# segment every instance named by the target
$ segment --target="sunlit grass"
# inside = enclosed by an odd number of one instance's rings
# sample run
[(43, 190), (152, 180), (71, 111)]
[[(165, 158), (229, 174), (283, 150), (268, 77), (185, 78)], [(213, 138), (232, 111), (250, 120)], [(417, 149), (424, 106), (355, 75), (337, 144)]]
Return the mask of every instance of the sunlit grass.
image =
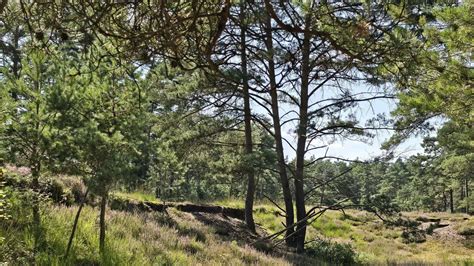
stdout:
[[(428, 235), (427, 242), (415, 244), (404, 244), (401, 237), (402, 229), (398, 227), (388, 227), (372, 214), (363, 211), (353, 210), (346, 210), (344, 214), (338, 211), (327, 211), (318, 219), (308, 227), (307, 236), (308, 241), (318, 238), (332, 239), (338, 242), (350, 244), (355, 250), (361, 263), (375, 264), (391, 264), (395, 263), (412, 264), (455, 264), (474, 265), (474, 250), (457, 241), (451, 240), (442, 240)], [(263, 202), (256, 205), (254, 213), (255, 220), (270, 233), (280, 231), (283, 227), (284, 217), (274, 215), (279, 209), (268, 203)], [(413, 219), (422, 216), (434, 218), (440, 218), (444, 221), (455, 222), (459, 224), (454, 229), (461, 231), (474, 230), (474, 220), (463, 214), (410, 212), (402, 214)], [(230, 206), (237, 206), (231, 200)], [(222, 201), (224, 206), (229, 206)]]
[[(218, 265), (222, 264), (231, 265), (253, 264), (264, 265), (286, 265), (294, 262), (262, 253), (239, 242), (220, 239), (215, 230), (199, 221), (191, 214), (178, 211), (172, 208), (168, 209), (169, 216), (163, 213), (148, 213), (136, 214), (113, 211), (107, 211), (107, 231), (106, 256), (100, 257), (98, 250), (98, 209), (86, 206), (83, 211), (70, 257), (66, 260), (64, 255), (73, 219), (78, 207), (50, 206), (44, 207), (43, 224), (47, 245), (33, 258), (32, 253), (33, 239), (30, 222), (31, 218), (30, 209), (21, 205), (19, 200), (12, 207), (14, 221), (0, 225), (0, 236), (6, 239), (0, 243), (0, 262), (8, 256), (21, 264), (54, 265), (96, 264), (107, 265)], [(355, 210), (348, 210), (344, 213), (336, 211), (328, 211), (308, 227), (307, 240), (322, 239), (349, 244), (355, 251), (359, 262), (367, 264), (455, 264), (474, 265), (473, 249), (456, 240), (436, 238), (428, 235), (426, 243), (404, 244), (401, 237), (402, 229), (398, 227), (388, 227), (375, 217), (367, 212)], [(282, 230), (284, 218), (278, 208), (267, 202), (258, 202), (255, 206), (254, 216), (256, 222), (270, 234)], [(473, 227), (473, 219), (461, 214), (438, 213), (405, 213), (413, 219), (422, 215), (434, 218), (440, 217), (444, 222), (455, 222), (454, 229), (458, 232), (470, 231)], [(157, 200), (145, 193), (114, 193), (114, 195), (136, 200)], [(242, 200), (231, 199), (212, 203), (225, 206), (243, 208)]]
[[(197, 265), (201, 264), (212, 265), (239, 265), (251, 263), (261, 265), (288, 265), (284, 259), (270, 257), (247, 246), (220, 240), (214, 233), (212, 229), (196, 220), (192, 214), (184, 213), (170, 209), (169, 216), (160, 213), (134, 214), (112, 211), (107, 211), (107, 228), (106, 251), (104, 258), (100, 256), (98, 250), (98, 209), (87, 206), (83, 209), (80, 220), (72, 251), (68, 259), (64, 258), (68, 238), (72, 225), (72, 221), (76, 211), (76, 207), (50, 206), (45, 209), (42, 221), (46, 238), (46, 246), (33, 258), (31, 253), (33, 244), (32, 236), (28, 228), (15, 228), (0, 226), (0, 232), (2, 236), (6, 236), (6, 241), (0, 244), (0, 252), (10, 249), (7, 245), (15, 242), (18, 248), (23, 250), (23, 254), (9, 258), (24, 264), (30, 264), (34, 262), (38, 265), (92, 265), (96, 264), (107, 265)], [(0, 261), (5, 258), (6, 254), (1, 254)]]
[(115, 191), (111, 194), (113, 195), (122, 198), (130, 199), (140, 201), (148, 201), (157, 203), (161, 201), (158, 199), (153, 195), (149, 193), (139, 191), (129, 192)]

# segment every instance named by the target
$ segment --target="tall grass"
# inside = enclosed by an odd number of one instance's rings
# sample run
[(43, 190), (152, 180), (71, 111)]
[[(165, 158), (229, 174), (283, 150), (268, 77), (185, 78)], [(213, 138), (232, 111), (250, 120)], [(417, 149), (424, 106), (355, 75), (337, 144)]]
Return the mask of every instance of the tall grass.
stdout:
[(98, 244), (98, 210), (91, 207), (84, 207), (79, 223), (77, 232), (70, 255), (66, 260), (64, 256), (73, 218), (77, 207), (48, 206), (44, 209), (42, 222), (47, 244), (34, 257), (32, 253), (32, 235), (27, 221), (23, 224), (13, 223), (0, 225), (0, 234), (6, 238), (5, 242), (0, 244), (0, 261), (8, 261), (23, 264), (52, 265), (195, 265), (203, 264), (208, 265), (220, 265), (224, 264), (233, 265), (251, 264), (268, 265), (289, 265), (284, 259), (272, 257), (257, 251), (247, 246), (240, 246), (235, 243), (222, 241), (214, 235), (212, 229), (198, 222), (192, 214), (169, 210), (169, 215), (158, 213), (135, 214), (111, 211), (107, 212), (107, 227), (106, 250), (104, 256), (100, 256)]
[[(66, 259), (64, 255), (75, 212), (77, 207), (56, 206), (51, 204), (43, 204), (42, 223), (46, 243), (37, 254), (32, 254), (33, 240), (31, 220), (31, 210), (27, 203), (29, 199), (13, 194), (10, 209), (11, 219), (0, 223), (0, 238), (5, 238), (0, 244), (0, 262), (8, 261), (20, 265), (217, 265), (268, 265), (311, 264), (315, 261), (309, 257), (297, 256), (277, 257), (260, 252), (242, 243), (222, 238), (217, 234), (216, 229), (201, 222), (192, 214), (168, 208), (168, 214), (160, 213), (131, 213), (107, 211), (107, 233), (105, 256), (100, 256), (98, 244), (98, 209), (88, 206), (83, 209), (70, 256)], [(400, 237), (402, 230), (396, 227), (388, 227), (371, 215), (361, 211), (349, 210), (344, 214), (330, 210), (308, 227), (307, 240), (323, 239), (312, 244), (312, 254), (316, 260), (324, 259), (331, 261), (333, 254), (341, 255), (342, 261), (353, 258), (355, 262), (367, 264), (392, 264), (396, 263), (409, 264), (474, 265), (474, 253), (471, 246), (467, 246), (458, 240), (441, 239), (429, 235), (426, 242), (417, 244), (405, 244)], [(262, 202), (255, 207), (255, 220), (270, 233), (282, 230), (284, 218), (275, 214), (279, 211), (276, 207)], [(459, 223), (454, 228), (460, 232), (469, 232), (472, 227), (472, 218), (457, 215), (441, 214), (442, 220)], [(239, 203), (231, 200), (219, 204), (237, 207)], [(141, 197), (151, 200), (140, 194), (126, 194), (137, 200)], [(355, 250), (354, 254), (348, 249), (347, 244)], [(329, 238), (334, 245), (326, 245)]]

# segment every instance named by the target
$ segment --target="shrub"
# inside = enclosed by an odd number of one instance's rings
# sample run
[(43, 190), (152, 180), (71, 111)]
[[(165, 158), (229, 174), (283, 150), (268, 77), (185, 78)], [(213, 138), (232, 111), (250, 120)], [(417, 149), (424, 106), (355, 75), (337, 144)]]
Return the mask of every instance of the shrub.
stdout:
[(273, 245), (271, 243), (264, 241), (258, 241), (253, 244), (253, 247), (257, 250), (269, 254), (267, 253), (271, 253), (274, 249)]
[(426, 241), (426, 235), (424, 231), (423, 230), (415, 229), (407, 229), (403, 231), (401, 235), (403, 239), (402, 238), (402, 242), (406, 244), (411, 243), (422, 243)]
[(46, 182), (46, 191), (49, 195), (53, 201), (53, 202), (57, 203), (61, 203), (63, 201), (64, 191), (65, 189), (63, 184), (59, 181), (55, 179), (51, 179)]
[(79, 181), (80, 182), (75, 182), (71, 184), (70, 189), (76, 203), (81, 203), (83, 197), (85, 193), (85, 187), (83, 183)]
[[(8, 202), (6, 192), (4, 189), (4, 185), (5, 183), (3, 179), (4, 174), (3, 170), (4, 169), (0, 167), (0, 221), (10, 218), (7, 212)], [(0, 237), (0, 242), (2, 241), (2, 237)]]
[(348, 244), (342, 244), (325, 240), (319, 240), (312, 243), (307, 247), (307, 254), (317, 259), (323, 260), (333, 265), (352, 265), (356, 264), (356, 254), (352, 247)]

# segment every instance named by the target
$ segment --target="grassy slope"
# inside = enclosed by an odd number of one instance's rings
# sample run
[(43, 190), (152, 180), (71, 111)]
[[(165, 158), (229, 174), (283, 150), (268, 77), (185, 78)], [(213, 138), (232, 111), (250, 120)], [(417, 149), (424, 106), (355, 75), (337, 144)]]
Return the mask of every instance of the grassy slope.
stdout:
[[(387, 227), (373, 215), (363, 211), (347, 210), (345, 214), (335, 211), (328, 211), (308, 228), (307, 239), (310, 240), (319, 238), (328, 239), (342, 243), (348, 243), (354, 248), (358, 255), (358, 259), (363, 263), (376, 264), (387, 264), (391, 263), (414, 264), (422, 263), (435, 264), (458, 264), (462, 263), (474, 265), (474, 248), (471, 243), (459, 238), (445, 237), (436, 233), (427, 237), (427, 242), (403, 244), (401, 234), (403, 229), (395, 227)], [(474, 219), (471, 217), (465, 220), (468, 216), (460, 214), (436, 213), (430, 213), (430, 217), (442, 219), (442, 223), (451, 223), (453, 228), (458, 231), (467, 230), (474, 230)], [(278, 209), (267, 205), (256, 207), (256, 221), (271, 231), (277, 231), (283, 228), (281, 224), (282, 218), (276, 219), (272, 212)], [(422, 215), (428, 215), (421, 213), (405, 213), (404, 215), (414, 219)]]
[[(295, 258), (273, 256), (257, 251), (241, 242), (232, 241), (221, 237), (214, 227), (204, 224), (193, 215), (170, 209), (169, 215), (157, 213), (141, 214), (134, 214), (112, 211), (107, 212), (107, 253), (106, 260), (102, 260), (98, 254), (98, 210), (88, 206), (83, 210), (72, 254), (68, 261), (64, 261), (63, 256), (75, 212), (78, 207), (69, 207), (48, 205), (44, 207), (43, 222), (47, 243), (36, 257), (36, 261), (39, 265), (78, 264), (88, 265), (101, 263), (105, 265), (198, 265), (202, 264), (209, 265), (225, 264), (230, 265), (250, 264), (267, 265), (287, 265), (295, 262)], [(474, 264), (473, 246), (463, 246), (463, 241), (449, 237), (429, 236), (426, 242), (418, 244), (403, 244), (401, 236), (401, 228), (388, 228), (370, 214), (361, 211), (349, 210), (344, 216), (341, 212), (329, 211), (309, 227), (307, 239), (325, 238), (344, 243), (349, 243), (356, 251), (360, 262), (374, 264), (402, 263), (407, 264), (427, 263), (432, 264)], [(0, 245), (0, 261), (13, 260), (20, 264), (32, 264), (32, 236), (27, 229), (30, 225), (29, 209), (21, 208), (13, 202), (13, 219), (0, 226), (0, 237), (6, 238)], [(281, 230), (283, 218), (275, 216), (276, 208), (266, 203), (258, 203), (255, 209), (255, 220), (270, 233)], [(443, 223), (451, 223), (453, 230), (462, 231), (473, 230), (473, 219), (464, 220), (465, 216), (460, 214), (435, 213), (431, 214), (413, 213), (404, 214), (415, 218), (421, 215), (442, 218)], [(115, 195), (139, 200), (152, 200), (151, 196), (141, 193), (115, 193)], [(225, 206), (242, 207), (242, 202), (234, 200), (216, 202)], [(300, 256), (297, 261), (302, 262)]]
[[(454, 237), (436, 233), (427, 237), (427, 241), (423, 243), (412, 243), (406, 244), (402, 242), (402, 228), (388, 227), (373, 215), (364, 211), (346, 210), (346, 215), (338, 211), (328, 211), (308, 228), (307, 239), (310, 240), (319, 238), (328, 239), (341, 243), (348, 243), (357, 251), (359, 262), (371, 264), (388, 264), (392, 263), (411, 264), (425, 263), (430, 264), (463, 264), (474, 265), (474, 240), (467, 241), (459, 236)], [(474, 218), (464, 214), (434, 213), (411, 212), (402, 214), (406, 217), (415, 219), (421, 216), (441, 219), (442, 223), (449, 223), (455, 232), (474, 231)], [(260, 203), (255, 206), (256, 222), (266, 228), (270, 233), (280, 231), (283, 227), (284, 218), (274, 216), (278, 209), (267, 203)], [(216, 202), (216, 204), (229, 205), (243, 208), (243, 203), (226, 200)]]
[[(132, 214), (123, 212), (107, 211), (107, 253), (106, 260), (102, 260), (98, 254), (98, 210), (90, 207), (85, 207), (82, 214), (71, 257), (65, 262), (63, 258), (76, 207), (51, 206), (46, 208), (43, 220), (47, 246), (36, 256), (36, 263), (40, 265), (70, 265), (75, 264), (92, 265), (100, 262), (105, 265), (194, 265), (205, 264), (209, 265), (224, 264), (238, 265), (243, 264), (276, 265), (289, 265), (284, 259), (270, 257), (249, 247), (232, 242), (221, 241), (215, 234), (211, 228), (196, 221), (192, 214), (169, 210), (169, 216), (160, 213), (150, 214)], [(0, 245), (0, 250), (7, 251), (12, 244), (17, 245), (16, 250), (12, 245), (9, 252), (17, 252), (23, 250), (20, 254), (11, 253), (9, 259), (20, 264), (32, 262), (31, 257), (32, 235), (18, 224), (1, 228), (0, 232), (6, 236), (6, 241)], [(19, 241), (23, 247), (18, 249)]]
[[(434, 234), (427, 237), (427, 241), (423, 243), (403, 243), (401, 235), (402, 228), (386, 226), (372, 214), (363, 211), (347, 210), (346, 215), (337, 211), (328, 211), (308, 228), (307, 239), (310, 240), (319, 238), (328, 239), (341, 243), (348, 243), (357, 251), (359, 262), (371, 264), (387, 264), (391, 263), (414, 264), (424, 263), (433, 264), (465, 264), (474, 265), (474, 254), (473, 239), (469, 242), (459, 238), (446, 237), (442, 234)], [(434, 213), (413, 213), (403, 213), (403, 215), (412, 219), (422, 216), (442, 219), (442, 223), (449, 223), (455, 232), (474, 230), (474, 219), (464, 214)], [(282, 229), (284, 218), (276, 216), (277, 208), (265, 202), (258, 202), (255, 207), (255, 220), (270, 233), (276, 232)], [(243, 200), (228, 199), (214, 202), (214, 204), (231, 207), (243, 208)], [(129, 197), (139, 200), (142, 196), (138, 197), (128, 194)]]

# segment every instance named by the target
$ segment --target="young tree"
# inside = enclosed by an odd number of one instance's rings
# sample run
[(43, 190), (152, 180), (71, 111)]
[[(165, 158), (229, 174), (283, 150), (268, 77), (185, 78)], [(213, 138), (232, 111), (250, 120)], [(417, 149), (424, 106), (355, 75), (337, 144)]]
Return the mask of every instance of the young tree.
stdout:
[(59, 83), (57, 79), (57, 69), (53, 66), (56, 62), (48, 58), (45, 53), (31, 46), (21, 63), (21, 71), (13, 73), (7, 69), (3, 68), (3, 78), (2, 91), (8, 92), (9, 96), (4, 99), (8, 110), (7, 119), (3, 120), (2, 126), (4, 135), (2, 138), (7, 142), (9, 155), (15, 164), (28, 166), (31, 170), (31, 187), (33, 191), (32, 208), (35, 240), (34, 249), (40, 248), (41, 242), (41, 221), (39, 205), (39, 182), (42, 169), (49, 159), (52, 141), (58, 133), (54, 126), (54, 122), (59, 114), (55, 112), (50, 112), (51, 97), (59, 88)]
[(129, 65), (121, 65), (120, 62), (110, 57), (104, 57), (100, 63), (94, 62), (93, 52), (87, 54), (77, 55), (86, 63), (79, 66), (68, 68), (68, 74), (65, 78), (70, 86), (65, 86), (55, 97), (61, 103), (54, 106), (55, 110), (61, 113), (59, 126), (69, 137), (60, 138), (62, 145), (68, 147), (68, 152), (63, 154), (63, 165), (74, 169), (84, 176), (85, 182), (91, 192), (100, 197), (100, 210), (99, 221), (100, 226), (99, 241), (101, 254), (105, 252), (106, 210), (107, 202), (110, 190), (126, 177), (132, 174), (136, 166), (134, 161), (138, 153), (138, 145), (144, 130), (138, 130), (142, 124), (138, 120), (143, 118), (140, 114), (140, 99), (135, 81), (140, 78), (133, 67)]

